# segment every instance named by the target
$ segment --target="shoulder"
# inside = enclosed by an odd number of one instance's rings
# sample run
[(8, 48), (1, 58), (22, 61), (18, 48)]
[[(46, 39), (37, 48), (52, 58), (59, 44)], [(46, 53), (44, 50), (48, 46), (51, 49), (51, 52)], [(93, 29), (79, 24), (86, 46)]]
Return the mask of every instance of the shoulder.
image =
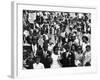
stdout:
[(39, 63), (39, 65), (44, 65), (41, 63)]
[(35, 63), (32, 65), (35, 66), (37, 64)]
[(43, 67), (45, 66), (41, 63), (38, 64)]

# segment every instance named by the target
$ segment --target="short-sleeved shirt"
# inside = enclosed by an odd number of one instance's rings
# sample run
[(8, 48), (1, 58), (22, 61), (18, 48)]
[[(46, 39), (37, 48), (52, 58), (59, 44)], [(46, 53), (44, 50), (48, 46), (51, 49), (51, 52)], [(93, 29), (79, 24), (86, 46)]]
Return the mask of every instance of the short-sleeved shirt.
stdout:
[(44, 69), (44, 65), (41, 63), (36, 64), (38, 63), (34, 63), (33, 66), (34, 69)]

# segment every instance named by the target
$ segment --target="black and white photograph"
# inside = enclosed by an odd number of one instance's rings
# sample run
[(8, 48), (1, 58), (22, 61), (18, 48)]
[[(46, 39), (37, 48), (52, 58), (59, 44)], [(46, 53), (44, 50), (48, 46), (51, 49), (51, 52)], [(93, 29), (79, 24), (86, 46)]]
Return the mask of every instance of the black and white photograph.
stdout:
[(24, 70), (27, 69), (56, 69), (60, 68), (79, 67), (87, 67), (91, 66), (91, 13), (80, 12), (76, 12), (58, 11), (38, 10), (31, 10), (23, 9), (22, 12), (22, 37), (23, 35), (22, 44), (23, 44), (22, 47), (23, 50), (21, 54), (23, 55), (23, 66), (22, 66)]

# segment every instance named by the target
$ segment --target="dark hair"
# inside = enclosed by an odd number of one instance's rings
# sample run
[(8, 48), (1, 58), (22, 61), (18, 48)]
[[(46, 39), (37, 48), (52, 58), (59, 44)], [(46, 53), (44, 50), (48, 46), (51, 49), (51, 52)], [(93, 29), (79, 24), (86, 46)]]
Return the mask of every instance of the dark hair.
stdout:
[(87, 48), (91, 49), (91, 47), (92, 46), (88, 45), (86, 46), (86, 50)]
[(71, 50), (73, 50), (73, 46), (75, 51), (76, 51), (76, 46), (77, 45), (73, 44), (72, 43)]
[(86, 42), (88, 41), (88, 37), (87, 36), (83, 36), (82, 39), (83, 43), (85, 38)]
[(58, 50), (58, 46), (56, 44), (53, 49), (54, 54), (58, 55), (58, 51), (57, 53)]
[(82, 46), (78, 46), (77, 49), (78, 54), (80, 51), (82, 53), (83, 52), (82, 47)]

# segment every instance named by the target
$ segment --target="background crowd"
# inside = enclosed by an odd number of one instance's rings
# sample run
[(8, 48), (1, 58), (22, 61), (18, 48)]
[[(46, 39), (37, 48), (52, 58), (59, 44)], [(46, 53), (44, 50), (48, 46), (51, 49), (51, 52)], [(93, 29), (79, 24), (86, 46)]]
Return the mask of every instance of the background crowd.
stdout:
[(23, 68), (26, 69), (33, 69), (52, 68), (71, 67), (76, 67), (87, 66), (91, 66), (91, 14), (89, 13), (70, 12), (49, 11), (28, 10), (23, 10)]

